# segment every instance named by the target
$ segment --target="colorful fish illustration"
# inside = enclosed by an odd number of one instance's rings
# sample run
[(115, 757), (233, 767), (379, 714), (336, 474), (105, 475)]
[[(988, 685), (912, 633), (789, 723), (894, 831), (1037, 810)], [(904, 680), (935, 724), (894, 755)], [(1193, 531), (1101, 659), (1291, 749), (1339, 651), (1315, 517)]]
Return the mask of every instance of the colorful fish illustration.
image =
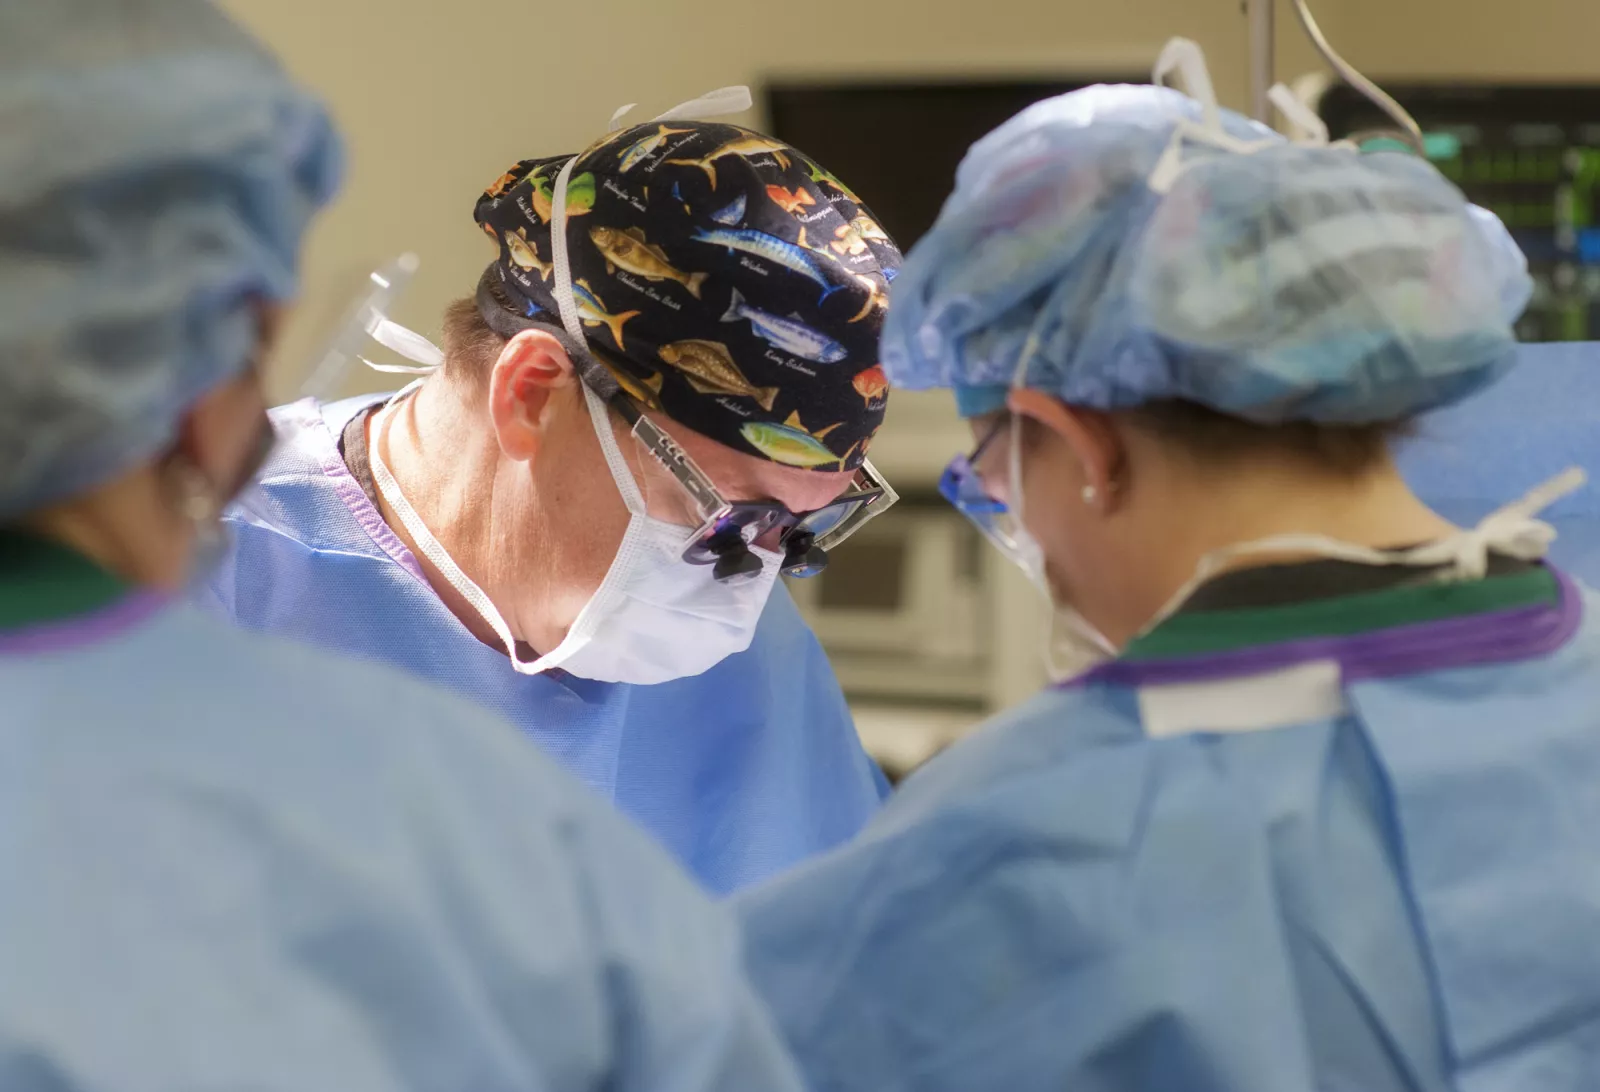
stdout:
[(514, 186), (520, 179), (519, 168), (515, 167), (511, 170), (506, 172), (485, 190), (486, 197), (494, 198), (502, 196)]
[(752, 385), (738, 368), (725, 344), (708, 340), (685, 339), (662, 346), (657, 352), (660, 359), (684, 373), (693, 388), (701, 393), (729, 395), (754, 399), (764, 410), (771, 411), (780, 388), (758, 388)]
[(839, 255), (857, 255), (867, 252), (868, 248), (867, 243), (851, 225), (845, 224), (835, 230), (835, 240), (828, 245)]
[(812, 161), (808, 160), (806, 162), (811, 180), (815, 183), (828, 185), (848, 199), (854, 204), (860, 205), (860, 201), (853, 191), (843, 183), (831, 172)]
[(621, 154), (618, 169), (620, 173), (626, 173), (658, 150), (670, 136), (689, 133), (692, 129), (673, 129), (663, 124), (658, 126), (656, 132), (640, 139), (627, 147)]
[(842, 463), (842, 459), (821, 442), (821, 438), (839, 426), (835, 425), (816, 433), (809, 432), (800, 424), (797, 414), (792, 414), (785, 423), (761, 422), (748, 422), (741, 427), (741, 434), (752, 446), (773, 461), (787, 465), (811, 469), (831, 463)]
[(887, 309), (888, 303), (885, 287), (869, 276), (860, 274), (853, 274), (858, 282), (867, 290), (867, 298), (860, 312), (847, 321), (851, 323), (859, 322), (867, 317), (874, 311)]
[(652, 281), (670, 280), (682, 284), (694, 298), (700, 298), (702, 287), (709, 274), (702, 272), (686, 273), (674, 267), (660, 247), (649, 244), (642, 229), (636, 228), (621, 229), (596, 225), (590, 229), (589, 234), (596, 247), (607, 262), (608, 273), (618, 267)]
[[(592, 211), (596, 195), (596, 181), (593, 173), (586, 172), (569, 177), (566, 198), (567, 217), (581, 216)], [(532, 176), (531, 204), (542, 221), (548, 223), (553, 215), (553, 191), (554, 179), (546, 177), (541, 171)]]
[(686, 214), (692, 213), (692, 209), (689, 203), (684, 199), (678, 182), (674, 180), (671, 193), (674, 199), (678, 201), (683, 207)]
[(737, 226), (743, 219), (747, 205), (747, 200), (745, 194), (741, 194), (720, 210), (712, 214), (712, 220), (719, 224), (727, 226)]
[(857, 374), (852, 380), (852, 386), (870, 407), (886, 399), (889, 389), (889, 384), (885, 373), (881, 365), (875, 365)]
[(832, 283), (823, 270), (832, 263), (831, 257), (825, 260), (805, 245), (805, 230), (801, 229), (799, 241), (794, 244), (777, 236), (752, 229), (717, 228), (713, 229), (697, 229), (691, 238), (696, 241), (750, 254), (809, 278), (822, 289), (819, 304), (837, 291), (844, 289), (848, 285)]
[(535, 245), (526, 238), (526, 228), (520, 228), (515, 232), (506, 232), (504, 238), (512, 262), (524, 271), (538, 271), (542, 280), (548, 280), (554, 271), (553, 263), (545, 262), (539, 258)]
[(860, 255), (868, 250), (868, 240), (887, 245), (891, 241), (882, 228), (865, 215), (854, 217), (849, 224), (841, 226), (835, 230), (836, 241), (829, 244), (838, 254)]
[(668, 159), (665, 163), (699, 168), (705, 172), (714, 191), (717, 187), (716, 161), (727, 156), (736, 155), (748, 157), (770, 153), (782, 169), (787, 169), (790, 163), (788, 146), (770, 138), (751, 133), (725, 143), (700, 159)]
[(625, 351), (623, 328), (626, 322), (640, 314), (637, 310), (613, 314), (606, 311), (603, 303), (594, 293), (586, 281), (579, 280), (572, 288), (577, 301), (579, 318), (587, 326), (604, 326), (609, 329), (619, 351)]
[(864, 214), (859, 214), (851, 220), (850, 225), (861, 237), (869, 241), (887, 244), (891, 242), (888, 235), (879, 225)]
[(794, 356), (824, 364), (838, 363), (846, 358), (848, 353), (844, 346), (807, 325), (796, 317), (783, 317), (749, 306), (738, 291), (734, 288), (728, 311), (722, 317), (723, 322), (749, 321), (754, 332), (773, 346)]
[(814, 206), (817, 202), (809, 191), (798, 186), (792, 191), (776, 185), (767, 185), (766, 193), (770, 200), (791, 215), (801, 215), (804, 208)]
[(642, 380), (619, 367), (602, 360), (601, 362), (613, 376), (621, 388), (637, 402), (652, 410), (661, 410), (659, 395), (664, 383), (664, 377), (659, 373), (654, 373), (647, 379)]
[(578, 166), (593, 162), (598, 155), (610, 145), (630, 132), (630, 127), (621, 127), (612, 130), (604, 137), (590, 145), (580, 156)]

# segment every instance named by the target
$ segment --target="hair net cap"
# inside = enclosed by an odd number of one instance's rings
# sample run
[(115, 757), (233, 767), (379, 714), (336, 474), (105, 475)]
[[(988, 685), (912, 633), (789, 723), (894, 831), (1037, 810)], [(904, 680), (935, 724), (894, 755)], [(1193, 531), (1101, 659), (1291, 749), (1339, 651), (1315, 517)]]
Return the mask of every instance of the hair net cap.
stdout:
[(1234, 113), (1221, 111), (1227, 135), (1272, 144), (1249, 155), (1186, 141), (1183, 170), (1165, 195), (1147, 182), (1182, 119), (1201, 121), (1200, 104), (1175, 91), (1160, 87), (1097, 86), (1036, 104), (975, 144), (958, 170), (956, 188), (933, 229), (914, 248), (894, 285), (882, 361), (892, 383), (910, 388), (953, 387), (966, 415), (996, 408), (1016, 380), (1072, 403), (1108, 411), (1173, 398), (1263, 423), (1299, 420), (1352, 424), (1396, 420), (1457, 400), (1500, 375), (1516, 359), (1512, 326), (1532, 292), (1524, 259), (1497, 218), (1472, 206), (1429, 165), (1410, 156), (1290, 143)]
[(300, 238), (310, 216), (334, 191), (339, 162), (336, 138), (320, 105), (297, 90), (253, 40), (203, 0), (52, 0), (0, 4), (0, 520), (82, 492), (169, 445), (182, 411), (204, 392), (246, 369), (258, 343), (258, 303), (291, 295)]

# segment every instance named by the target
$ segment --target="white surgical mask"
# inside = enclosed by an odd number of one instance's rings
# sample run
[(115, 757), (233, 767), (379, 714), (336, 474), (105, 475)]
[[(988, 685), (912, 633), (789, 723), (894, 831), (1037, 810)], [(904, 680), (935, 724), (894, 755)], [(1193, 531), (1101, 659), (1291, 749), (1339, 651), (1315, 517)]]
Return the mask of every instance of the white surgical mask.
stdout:
[(763, 565), (760, 575), (738, 582), (716, 582), (712, 566), (689, 565), (680, 557), (688, 529), (650, 517), (618, 445), (603, 403), (585, 388), (591, 418), (614, 480), (630, 513), (629, 525), (605, 578), (556, 648), (530, 661), (519, 657), (515, 635), (486, 593), (461, 570), (411, 506), (379, 453), (380, 441), (400, 397), (383, 409), (374, 422), (370, 457), (375, 483), (422, 553), (497, 634), (518, 673), (535, 674), (558, 668), (580, 677), (606, 682), (653, 684), (703, 673), (721, 660), (748, 647), (778, 573), (781, 556), (752, 546)]
[(1020, 419), (1014, 418), (1009, 426), (1008, 471), (1013, 524), (1008, 531), (1014, 559), (1049, 603), (1051, 610), (1048, 638), (1045, 652), (1047, 670), (1052, 681), (1057, 682), (1072, 678), (1115, 656), (1116, 646), (1074, 607), (1056, 601), (1047, 577), (1043, 549), (1023, 521), (1025, 508), (1021, 459), (1022, 429)]

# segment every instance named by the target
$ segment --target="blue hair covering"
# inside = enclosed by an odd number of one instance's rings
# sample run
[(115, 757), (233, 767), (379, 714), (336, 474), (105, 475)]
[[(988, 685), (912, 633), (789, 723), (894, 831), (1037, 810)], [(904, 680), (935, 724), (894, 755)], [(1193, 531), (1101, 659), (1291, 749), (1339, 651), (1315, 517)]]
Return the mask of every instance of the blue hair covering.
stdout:
[(1296, 420), (1354, 424), (1397, 420), (1457, 400), (1502, 374), (1516, 358), (1512, 328), (1532, 290), (1524, 259), (1497, 218), (1471, 205), (1428, 164), (1408, 155), (1291, 143), (1234, 113), (1220, 112), (1228, 136), (1269, 145), (1249, 155), (1186, 140), (1181, 173), (1164, 195), (1147, 183), (1181, 119), (1201, 121), (1199, 103), (1161, 87), (1096, 86), (1036, 104), (975, 144), (961, 164), (954, 193), (895, 281), (883, 339), (883, 362), (892, 384), (909, 388), (953, 387), (965, 416), (996, 409), (1016, 379), (1072, 404), (1108, 410), (1179, 398), (1262, 424)]
[(41, 3), (0, 3), (0, 521), (79, 493), (156, 454), (171, 443), (180, 415), (196, 398), (248, 367), (258, 339), (257, 304), (291, 295), (300, 237), (311, 215), (335, 190), (339, 163), (337, 140), (320, 105), (294, 88), (263, 49), (204, 0), (47, 0)]

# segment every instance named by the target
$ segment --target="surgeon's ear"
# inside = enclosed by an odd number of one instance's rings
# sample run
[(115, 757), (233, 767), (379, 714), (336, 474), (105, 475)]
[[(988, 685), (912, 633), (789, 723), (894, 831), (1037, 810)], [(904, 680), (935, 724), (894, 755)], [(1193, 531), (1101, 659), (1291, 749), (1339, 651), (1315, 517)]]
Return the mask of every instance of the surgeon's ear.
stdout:
[(505, 346), (492, 367), (489, 388), (489, 409), (501, 449), (509, 458), (520, 461), (530, 461), (538, 452), (547, 427), (552, 396), (578, 382), (572, 362), (559, 340), (546, 331), (526, 330), (513, 337)]
[(1120, 492), (1126, 461), (1124, 444), (1109, 415), (1099, 411), (1068, 405), (1041, 390), (1017, 389), (1008, 394), (1008, 408), (1019, 416), (1031, 419), (1057, 437), (1076, 461), (1081, 480), (1072, 483), (1080, 502), (1103, 514), (1114, 512), (1121, 502)]

